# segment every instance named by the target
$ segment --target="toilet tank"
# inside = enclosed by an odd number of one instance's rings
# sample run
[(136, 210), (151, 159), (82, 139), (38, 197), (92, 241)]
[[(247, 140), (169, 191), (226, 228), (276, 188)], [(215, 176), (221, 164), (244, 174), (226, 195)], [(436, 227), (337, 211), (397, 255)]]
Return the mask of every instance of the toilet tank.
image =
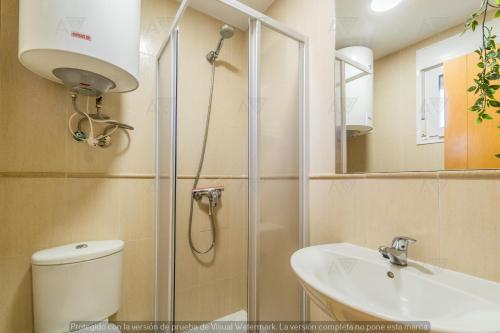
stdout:
[(91, 241), (66, 245), (36, 252), (32, 257), (33, 304), (34, 310), (34, 326), (36, 333), (70, 332), (70, 322), (87, 321), (102, 321), (118, 311), (121, 300), (123, 253), (124, 243), (120, 240), (107, 240), (105, 241)]

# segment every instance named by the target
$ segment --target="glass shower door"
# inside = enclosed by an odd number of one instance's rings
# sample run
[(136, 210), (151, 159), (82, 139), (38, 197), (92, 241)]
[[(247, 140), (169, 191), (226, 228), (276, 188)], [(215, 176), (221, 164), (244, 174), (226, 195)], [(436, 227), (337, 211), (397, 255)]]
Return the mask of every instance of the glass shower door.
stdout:
[[(178, 166), (176, 198), (175, 263), (175, 321), (180, 322), (207, 322), (225, 319), (247, 321), (247, 270), (248, 206), (247, 202), (248, 184), (248, 150), (247, 87), (248, 41), (247, 32), (237, 27), (226, 27), (227, 23), (198, 11), (188, 8), (181, 19), (179, 26), (179, 70), (177, 162)], [(215, 69), (207, 56), (211, 51), (216, 51), (220, 47)], [(218, 195), (211, 189), (219, 189), (221, 197), (213, 198), (211, 194)], [(221, 36), (225, 37), (221, 44)]]
[(257, 220), (256, 277), (257, 317), (258, 321), (301, 321), (302, 290), (289, 264), (291, 255), (301, 247), (301, 203), (300, 126), (301, 122), (300, 103), (300, 53), (299, 42), (269, 28), (262, 27), (260, 47), (260, 89), (258, 123), (258, 147), (257, 180), (258, 213)]
[[(224, 7), (220, 12), (234, 11), (234, 17), (239, 16), (248, 26), (233, 26), (234, 32), (214, 16), (187, 7), (188, 1), (183, 1), (175, 23), (178, 32), (160, 61), (159, 90), (159, 125), (158, 180), (160, 190), (158, 196), (157, 293), (157, 319), (199, 323), (218, 320), (243, 321), (303, 321), (307, 312), (303, 294), (289, 264), (291, 253), (307, 244), (307, 38), (276, 21), (239, 3), (226, 0), (211, 0)], [(210, 61), (218, 49), (220, 54), (214, 69)], [(221, 192), (220, 197), (207, 196), (213, 188)], [(198, 177), (200, 160), (204, 160)], [(212, 230), (211, 215), (216, 226)], [(209, 104), (213, 107), (208, 118)], [(172, 151), (161, 149), (162, 144)], [(214, 238), (215, 229), (215, 246), (211, 248)], [(218, 205), (210, 205), (213, 199)]]

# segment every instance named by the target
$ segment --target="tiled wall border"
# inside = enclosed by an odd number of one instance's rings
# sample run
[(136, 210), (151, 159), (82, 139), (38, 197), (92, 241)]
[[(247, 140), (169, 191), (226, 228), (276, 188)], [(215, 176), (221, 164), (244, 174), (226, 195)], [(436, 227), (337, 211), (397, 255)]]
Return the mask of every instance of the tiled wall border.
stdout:
[(69, 178), (78, 179), (82, 178), (101, 179), (99, 178), (108, 179), (155, 179), (154, 175), (144, 174), (115, 174), (93, 173), (55, 172), (0, 172), (0, 178)]
[[(66, 172), (0, 172), (0, 178), (59, 178), (82, 179), (155, 179), (155, 174), (124, 174), (88, 173)], [(248, 179), (248, 175), (202, 175), (200, 179), (217, 180), (244, 180)], [(297, 180), (300, 178), (295, 175), (281, 175), (277, 176), (272, 175), (268, 176), (262, 176), (260, 180)], [(195, 175), (179, 175), (177, 179), (194, 179)], [(160, 176), (161, 179), (169, 179), (169, 176)]]
[[(345, 174), (314, 174), (310, 175), (310, 180), (356, 179), (500, 179), (500, 170), (472, 170), (468, 171), (448, 171), (426, 172), (410, 172), (388, 173)], [(81, 178), (104, 179), (155, 179), (155, 174), (118, 174), (65, 172), (0, 172), (0, 178), (72, 178), (77, 179)], [(202, 175), (201, 179), (217, 180), (222, 179), (230, 179), (241, 180), (248, 179), (248, 175)], [(296, 180), (300, 178), (293, 175), (288, 175), (272, 176), (262, 176), (261, 180)], [(179, 175), (177, 179), (194, 179), (195, 175)], [(160, 176), (161, 179), (168, 179), (168, 176)]]
[(447, 171), (425, 172), (410, 172), (388, 173), (377, 173), (355, 174), (314, 174), (310, 176), (310, 180), (321, 180), (344, 179), (500, 179), (500, 170), (466, 170), (462, 171)]

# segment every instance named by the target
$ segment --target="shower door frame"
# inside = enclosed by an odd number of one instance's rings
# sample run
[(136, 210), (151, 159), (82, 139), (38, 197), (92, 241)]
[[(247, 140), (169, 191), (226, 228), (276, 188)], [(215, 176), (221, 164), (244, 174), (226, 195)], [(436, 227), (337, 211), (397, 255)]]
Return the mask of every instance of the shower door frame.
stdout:
[[(248, 321), (258, 321), (258, 299), (257, 295), (258, 285), (257, 275), (258, 259), (257, 251), (258, 247), (259, 199), (258, 185), (259, 179), (258, 163), (259, 121), (261, 92), (260, 77), (260, 48), (262, 25), (298, 42), (299, 46), (299, 205), (299, 236), (298, 243), (301, 248), (309, 245), (309, 87), (309, 38), (274, 19), (236, 0), (214, 0), (249, 16), (248, 85), (248, 204), (248, 246), (247, 299)], [(172, 68), (171, 87), (172, 100), (171, 107), (171, 152), (171, 207), (170, 258), (169, 257), (170, 286), (169, 301), (170, 306), (169, 321), (175, 321), (175, 227), (176, 219), (175, 206), (176, 202), (175, 185), (177, 174), (176, 166), (177, 134), (177, 95), (178, 49), (179, 45), (178, 34), (178, 25), (191, 0), (182, 0), (178, 10), (172, 22), (166, 39), (162, 44), (156, 57), (156, 76), (157, 80), (156, 89), (156, 110), (159, 114), (159, 66), (160, 60), (168, 45), (172, 43), (171, 64)], [(303, 322), (308, 321), (308, 305), (306, 293), (302, 291), (300, 303), (300, 317)], [(156, 149), (156, 163), (157, 231), (159, 212), (159, 161), (160, 152)], [(157, 293), (155, 293), (155, 321), (158, 317), (158, 304)], [(156, 267), (155, 285), (158, 285), (157, 277), (158, 267)], [(157, 123), (157, 143), (159, 139), (158, 130), (160, 126)]]

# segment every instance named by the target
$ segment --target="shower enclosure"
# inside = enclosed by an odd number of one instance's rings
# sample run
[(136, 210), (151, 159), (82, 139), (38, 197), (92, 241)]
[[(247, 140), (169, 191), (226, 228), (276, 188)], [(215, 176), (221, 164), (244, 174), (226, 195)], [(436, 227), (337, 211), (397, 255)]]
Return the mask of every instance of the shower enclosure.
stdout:
[[(293, 252), (307, 244), (308, 217), (307, 206), (308, 181), (307, 132), (308, 41), (306, 36), (294, 31), (277, 21), (234, 0), (212, 0), (211, 15), (190, 8), (190, 0), (183, 0), (173, 21), (168, 38), (160, 49), (157, 59), (157, 234), (156, 257), (156, 319), (178, 322), (204, 322), (217, 320), (254, 321), (302, 321), (306, 319), (307, 309), (305, 297), (290, 268), (289, 259)], [(230, 17), (233, 22), (214, 18)]]

